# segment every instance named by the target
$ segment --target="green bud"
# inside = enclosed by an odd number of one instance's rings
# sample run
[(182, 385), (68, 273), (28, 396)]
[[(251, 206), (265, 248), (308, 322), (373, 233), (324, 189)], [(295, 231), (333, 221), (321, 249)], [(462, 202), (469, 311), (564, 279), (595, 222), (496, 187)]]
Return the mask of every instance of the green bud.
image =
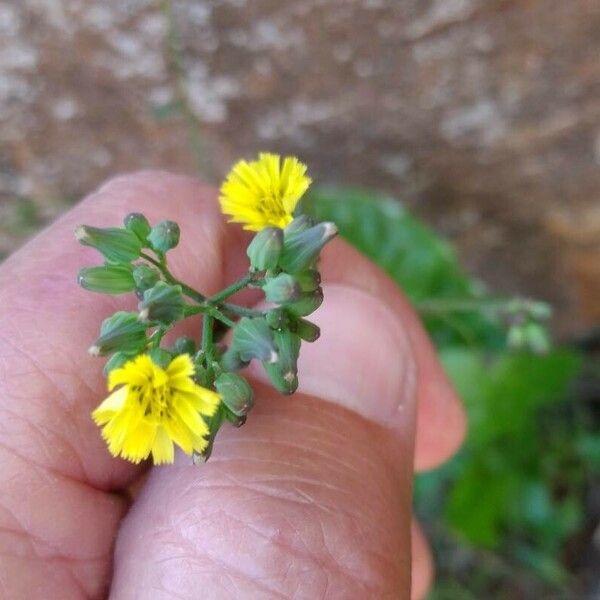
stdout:
[(272, 227), (267, 227), (257, 233), (247, 248), (247, 254), (250, 260), (251, 266), (255, 271), (264, 271), (276, 268), (283, 249), (283, 232), (280, 228)]
[(135, 285), (131, 266), (126, 264), (109, 264), (102, 266), (82, 268), (79, 272), (78, 277), (78, 284), (85, 289), (96, 292), (116, 295), (134, 291)]
[(173, 357), (171, 353), (163, 348), (152, 348), (148, 353), (154, 363), (160, 367), (166, 369), (171, 361)]
[(278, 329), (286, 327), (288, 325), (289, 319), (285, 312), (282, 308), (275, 308), (270, 310), (265, 314), (265, 318), (269, 326), (273, 329)]
[(155, 269), (147, 265), (144, 264), (136, 266), (133, 270), (133, 277), (135, 284), (135, 288), (139, 291), (143, 292), (153, 287), (160, 279), (160, 273)]
[(142, 249), (141, 243), (137, 236), (132, 232), (126, 229), (118, 228), (99, 228), (82, 225), (77, 228), (75, 232), (76, 239), (83, 245), (94, 247), (103, 254), (106, 259), (111, 262), (122, 263), (127, 263), (138, 258)]
[(143, 300), (138, 304), (140, 320), (145, 322), (152, 321), (157, 321), (165, 324), (169, 324), (182, 319), (184, 316), (184, 308), (185, 304), (180, 285), (171, 285), (161, 281), (153, 287), (144, 292)]
[(321, 281), (321, 277), (319, 272), (315, 269), (309, 269), (296, 273), (294, 276), (299, 285), (302, 292), (313, 292), (318, 288)]
[(274, 331), (274, 337), (278, 353), (278, 360), (273, 363), (263, 363), (265, 370), (268, 375), (271, 382), (278, 391), (284, 394), (291, 394), (296, 391), (298, 386), (297, 365), (301, 342), (300, 337), (296, 334), (286, 330)]
[(275, 277), (266, 279), (266, 284), (262, 287), (267, 302), (278, 304), (284, 304), (299, 298), (301, 293), (300, 288), (294, 277), (286, 273), (281, 273)]
[(252, 408), (254, 401), (254, 394), (252, 389), (246, 380), (237, 374), (236, 373), (222, 373), (215, 381), (215, 388), (222, 398), (223, 402), (235, 415), (240, 416), (246, 415)]
[(131, 354), (136, 354), (142, 351), (145, 346), (147, 341), (146, 332), (147, 325), (139, 321), (137, 313), (119, 311), (103, 321), (100, 331), (100, 336), (89, 350), (89, 353), (95, 356), (105, 355), (112, 352), (119, 351)]
[(315, 324), (305, 319), (298, 319), (295, 325), (295, 331), (299, 337), (308, 342), (313, 342), (317, 340), (320, 336), (320, 328)]
[(308, 229), (284, 236), (284, 248), (279, 263), (280, 267), (287, 272), (292, 273), (296, 273), (305, 269), (313, 264), (318, 257), (322, 247), (336, 235), (338, 230), (334, 223), (329, 222), (325, 222)]
[(176, 222), (165, 220), (152, 227), (150, 234), (148, 235), (148, 239), (153, 249), (159, 253), (164, 254), (169, 250), (174, 248), (178, 245), (180, 236), (180, 228)]
[(307, 215), (300, 215), (293, 220), (284, 230), (284, 237), (288, 237), (289, 235), (304, 231), (312, 227), (316, 224), (313, 218), (312, 218)]
[(126, 229), (134, 233), (141, 242), (143, 246), (147, 246), (148, 242), (147, 238), (151, 231), (151, 227), (146, 217), (140, 213), (130, 213), (125, 217), (124, 222)]
[(192, 357), (196, 351), (196, 345), (194, 339), (188, 336), (182, 336), (178, 337), (173, 345), (173, 352), (175, 355), (188, 354)]
[(307, 316), (319, 308), (323, 301), (323, 293), (322, 288), (319, 288), (313, 292), (301, 294), (300, 298), (294, 302), (286, 305), (286, 308), (293, 314), (297, 316)]
[(255, 318), (244, 317), (233, 327), (233, 338), (231, 348), (238, 356), (241, 361), (245, 362), (249, 361), (253, 358), (268, 362), (273, 362), (277, 360), (277, 353), (275, 347), (272, 332), (265, 318), (261, 317)]

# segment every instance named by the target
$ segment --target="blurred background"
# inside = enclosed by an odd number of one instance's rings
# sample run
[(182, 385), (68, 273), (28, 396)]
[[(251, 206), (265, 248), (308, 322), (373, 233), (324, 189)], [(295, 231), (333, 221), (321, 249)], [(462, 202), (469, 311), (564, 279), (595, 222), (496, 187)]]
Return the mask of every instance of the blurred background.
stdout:
[[(470, 436), (459, 456), (446, 467), (418, 478), (415, 504), (434, 543), (439, 570), (434, 599), (509, 598), (600, 599), (600, 436), (600, 369), (597, 356), (600, 340), (600, 3), (593, 0), (264, 0), (3, 0), (0, 4), (0, 257), (8, 254), (47, 222), (109, 177), (132, 169), (159, 168), (199, 174), (215, 184), (237, 158), (266, 150), (299, 155), (319, 185), (306, 203), (307, 209), (337, 219), (345, 236), (385, 268), (411, 296), (437, 343), (442, 359), (465, 401), (471, 424)], [(550, 325), (556, 344), (549, 348), (545, 304), (518, 299), (534, 297), (554, 307)]]

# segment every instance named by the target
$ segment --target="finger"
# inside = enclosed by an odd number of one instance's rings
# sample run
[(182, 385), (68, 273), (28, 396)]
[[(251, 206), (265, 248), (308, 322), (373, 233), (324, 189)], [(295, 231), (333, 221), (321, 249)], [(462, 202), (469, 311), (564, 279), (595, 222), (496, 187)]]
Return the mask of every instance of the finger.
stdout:
[[(454, 454), (464, 439), (466, 428), (466, 420), (463, 407), (438, 360), (436, 353), (415, 312), (406, 298), (392, 281), (361, 254), (340, 240), (336, 240), (323, 254), (321, 270), (324, 281), (362, 290), (375, 297), (401, 320), (401, 326), (409, 337), (418, 367), (418, 378), (416, 382), (417, 406), (417, 426), (415, 452), (415, 470), (424, 470), (437, 466)], [(310, 347), (311, 354), (303, 365), (304, 382), (309, 379), (311, 370), (328, 361), (321, 348), (315, 344)], [(396, 353), (390, 347), (384, 360), (390, 363), (386, 373), (399, 373), (402, 369), (400, 347)], [(353, 371), (356, 379), (360, 377), (360, 370), (350, 368), (344, 375), (350, 377)]]
[(100, 361), (87, 356), (86, 349), (97, 335), (101, 320), (117, 309), (135, 309), (134, 298), (113, 298), (81, 291), (74, 282), (79, 267), (102, 262), (95, 251), (78, 246), (72, 234), (78, 224), (117, 225), (129, 211), (145, 212), (153, 223), (166, 218), (179, 221), (182, 231), (181, 247), (172, 252), (173, 271), (190, 275), (191, 282), (210, 292), (219, 288), (225, 274), (229, 280), (244, 263), (220, 250), (238, 248), (235, 228), (224, 228), (213, 194), (191, 179), (164, 174), (148, 173), (119, 178), (109, 183), (8, 259), (0, 269), (0, 576), (4, 597), (29, 597), (28, 589), (47, 599), (100, 595), (110, 567), (111, 549), (118, 521), (126, 508), (125, 498), (108, 492), (126, 485), (140, 472), (140, 468), (111, 458), (89, 414), (106, 392)]
[(412, 563), (412, 579), (411, 600), (423, 600), (426, 596), (431, 586), (434, 576), (434, 567), (430, 549), (427, 541), (418, 523), (413, 519), (411, 531)]

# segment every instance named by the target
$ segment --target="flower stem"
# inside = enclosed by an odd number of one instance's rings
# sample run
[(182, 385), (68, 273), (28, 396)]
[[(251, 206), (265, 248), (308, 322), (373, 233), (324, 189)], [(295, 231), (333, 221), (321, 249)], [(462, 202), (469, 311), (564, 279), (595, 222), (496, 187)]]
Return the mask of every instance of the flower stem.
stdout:
[(207, 366), (211, 364), (213, 353), (213, 333), (214, 317), (209, 314), (204, 314), (203, 320), (202, 337), (201, 345), (205, 358)]
[(249, 272), (248, 274), (236, 282), (225, 288), (216, 294), (206, 299), (207, 303), (214, 304), (218, 304), (220, 303), (245, 287), (253, 281), (255, 276), (253, 273)]
[(252, 309), (234, 304), (228, 303), (224, 303), (220, 305), (223, 310), (240, 316), (255, 317), (259, 317), (264, 315), (263, 311)]

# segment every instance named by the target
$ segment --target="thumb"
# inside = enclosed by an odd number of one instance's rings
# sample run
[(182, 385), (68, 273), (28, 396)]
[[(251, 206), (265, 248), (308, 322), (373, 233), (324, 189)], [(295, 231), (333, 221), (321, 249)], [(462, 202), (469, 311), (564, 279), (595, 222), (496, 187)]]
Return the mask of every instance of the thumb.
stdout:
[(198, 468), (182, 463), (170, 468), (154, 469), (124, 522), (117, 541), (112, 598), (156, 598), (269, 598), (273, 597), (410, 598), (410, 522), (416, 386), (419, 352), (406, 332), (416, 326), (411, 312), (393, 309), (375, 295), (339, 282), (326, 288), (326, 300), (316, 317), (324, 333), (318, 343), (303, 349), (300, 371), (301, 382), (303, 363), (308, 375), (303, 391), (288, 399), (277, 395), (271, 388), (257, 384), (258, 405), (241, 431), (222, 430), (210, 462)]

